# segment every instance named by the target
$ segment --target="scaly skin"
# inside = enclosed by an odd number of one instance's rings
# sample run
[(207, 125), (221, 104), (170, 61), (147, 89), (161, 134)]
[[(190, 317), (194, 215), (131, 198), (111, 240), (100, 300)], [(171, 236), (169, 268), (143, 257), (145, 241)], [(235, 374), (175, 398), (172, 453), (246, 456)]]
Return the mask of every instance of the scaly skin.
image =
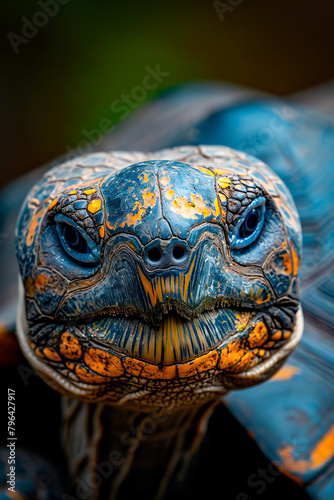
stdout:
[[(204, 408), (214, 406), (227, 391), (257, 384), (275, 373), (298, 342), (302, 331), (302, 318), (298, 297), (298, 271), (301, 248), (301, 234), (297, 212), (287, 188), (268, 167), (254, 158), (226, 147), (180, 147), (149, 154), (120, 152), (87, 155), (55, 167), (32, 190), (22, 210), (17, 229), (17, 253), (21, 275), (20, 308), (18, 319), (19, 341), (28, 360), (50, 385), (65, 395), (83, 402), (79, 414), (88, 412), (86, 403), (103, 403), (97, 413), (107, 413), (115, 428), (125, 415), (145, 415), (159, 408), (168, 410), (173, 416), (169, 422), (193, 412), (201, 416)], [(89, 241), (91, 264), (78, 262), (61, 243), (64, 225), (74, 227)], [(255, 203), (266, 208), (262, 226), (253, 242), (240, 245), (240, 223)], [(111, 478), (107, 498), (115, 498), (120, 486), (130, 474), (127, 461), (118, 480)], [(65, 417), (65, 428), (78, 428), (78, 420)], [(161, 496), (168, 482), (164, 473), (157, 491)], [(197, 441), (203, 420), (200, 425), (194, 425), (193, 440)], [(175, 436), (179, 455), (186, 451)], [(112, 450), (118, 437), (114, 434), (108, 444)], [(153, 453), (141, 442), (141, 454)], [(100, 453), (102, 447), (96, 443), (91, 448)], [(74, 475), (78, 473), (73, 459), (71, 468)], [(207, 419), (211, 411), (203, 411)], [(132, 468), (137, 461), (131, 458)]]

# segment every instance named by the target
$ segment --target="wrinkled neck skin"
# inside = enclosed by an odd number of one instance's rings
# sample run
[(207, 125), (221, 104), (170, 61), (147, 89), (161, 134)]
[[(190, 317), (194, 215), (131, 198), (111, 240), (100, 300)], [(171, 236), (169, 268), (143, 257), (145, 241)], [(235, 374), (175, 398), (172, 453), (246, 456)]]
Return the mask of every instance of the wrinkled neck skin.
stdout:
[(188, 466), (198, 449), (206, 430), (209, 419), (220, 400), (216, 399), (209, 402), (178, 408), (167, 406), (144, 412), (117, 406), (85, 403), (63, 397), (63, 442), (69, 465), (73, 486), (70, 498), (96, 500), (114, 500), (130, 498), (132, 494), (138, 499), (142, 498), (160, 500), (169, 497), (172, 493), (170, 484), (177, 485), (184, 477)]

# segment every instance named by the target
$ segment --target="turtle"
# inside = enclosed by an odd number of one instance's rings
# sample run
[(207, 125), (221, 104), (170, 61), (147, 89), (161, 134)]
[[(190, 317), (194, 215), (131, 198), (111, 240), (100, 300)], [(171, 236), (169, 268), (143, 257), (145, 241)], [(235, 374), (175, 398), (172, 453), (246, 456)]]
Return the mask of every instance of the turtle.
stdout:
[[(155, 152), (125, 151), (98, 152), (59, 162), (36, 183), (23, 203), (17, 227), (16, 248), (20, 275), (17, 332), (22, 351), (37, 372), (52, 387), (63, 394), (63, 434), (69, 468), (78, 482), (75, 492), (63, 498), (126, 498), (129, 493), (157, 499), (170, 495), (197, 450), (210, 416), (222, 401), (245, 426), (265, 452), (288, 476), (302, 484), (314, 498), (332, 498), (331, 465), (333, 459), (331, 385), (330, 375), (320, 386), (318, 376), (330, 370), (333, 352), (329, 334), (330, 314), (327, 303), (317, 304), (317, 293), (331, 293), (331, 281), (323, 283), (330, 261), (328, 247), (316, 246), (320, 263), (311, 261), (315, 245), (314, 230), (322, 207), (314, 211), (314, 225), (310, 224), (309, 203), (293, 175), (305, 183), (312, 179), (316, 204), (320, 196), (310, 164), (304, 161), (315, 143), (313, 160), (319, 152), (319, 139), (324, 140), (324, 155), (320, 161), (323, 177), (331, 179), (333, 130), (329, 123), (292, 106), (284, 128), (275, 103), (255, 100), (214, 111), (182, 129), (176, 118), (173, 140), (166, 132), (166, 148)], [(278, 126), (275, 137), (250, 156), (245, 136), (256, 138), (250, 145), (259, 144), (256, 129), (262, 131), (267, 122)], [(300, 220), (293, 199), (297, 201), (304, 233), (304, 258), (308, 264), (301, 295), (306, 324), (304, 329), (298, 282), (302, 246)], [(308, 406), (296, 400), (296, 392), (304, 388), (311, 388)], [(303, 418), (302, 411), (327, 420), (315, 432), (313, 421)], [(178, 99), (177, 92), (167, 96), (169, 107)], [(291, 398), (300, 417), (297, 422), (291, 410)], [(157, 119), (160, 130), (164, 130), (163, 113)], [(291, 169), (292, 159), (294, 168), (303, 169), (303, 178)], [(309, 370), (304, 350), (313, 361)], [(330, 215), (322, 224), (331, 225)], [(173, 144), (175, 138), (187, 146)], [(87, 477), (92, 482), (87, 494)], [(282, 364), (291, 353), (289, 364)]]

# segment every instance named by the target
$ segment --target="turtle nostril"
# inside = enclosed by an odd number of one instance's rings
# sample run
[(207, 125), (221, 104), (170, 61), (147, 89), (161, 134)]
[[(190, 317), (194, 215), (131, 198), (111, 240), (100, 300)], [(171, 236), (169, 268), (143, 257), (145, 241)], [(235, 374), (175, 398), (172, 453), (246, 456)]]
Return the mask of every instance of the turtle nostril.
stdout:
[(158, 248), (154, 248), (150, 250), (149, 249), (148, 255), (147, 253), (149, 259), (154, 262), (158, 262), (161, 258), (161, 253), (159, 249)]
[(185, 249), (183, 247), (179, 246), (178, 246), (173, 249), (173, 257), (177, 260), (181, 260), (185, 253)]

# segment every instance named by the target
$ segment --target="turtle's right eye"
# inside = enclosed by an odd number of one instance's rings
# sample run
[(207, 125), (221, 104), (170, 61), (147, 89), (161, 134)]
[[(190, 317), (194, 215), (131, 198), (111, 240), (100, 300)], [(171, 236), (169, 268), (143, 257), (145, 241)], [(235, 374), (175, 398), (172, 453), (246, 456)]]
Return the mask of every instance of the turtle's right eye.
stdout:
[(58, 236), (64, 250), (71, 258), (80, 263), (96, 265), (100, 262), (101, 251), (99, 247), (85, 231), (73, 221), (67, 217), (59, 213), (55, 218)]

